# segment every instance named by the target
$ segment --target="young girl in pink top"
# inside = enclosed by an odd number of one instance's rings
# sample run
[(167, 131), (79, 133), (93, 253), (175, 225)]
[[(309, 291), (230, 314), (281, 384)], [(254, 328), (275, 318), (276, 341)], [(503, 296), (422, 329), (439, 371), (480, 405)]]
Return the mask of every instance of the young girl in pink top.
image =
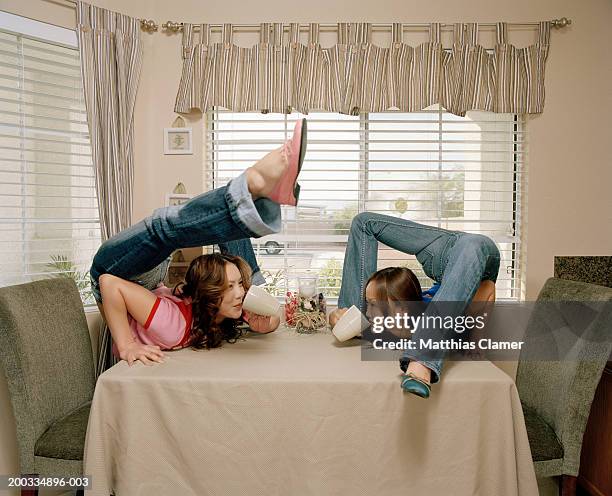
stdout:
[(225, 341), (234, 342), (240, 334), (236, 323), (246, 321), (253, 332), (266, 333), (277, 329), (280, 320), (278, 316), (266, 317), (243, 312), (242, 301), (251, 283), (251, 269), (242, 257), (225, 254), (202, 255), (191, 263), (184, 282), (172, 290), (160, 284), (164, 277), (164, 267), (173, 251), (182, 248), (240, 241), (277, 232), (281, 229), (280, 205), (297, 205), (299, 193), (298, 177), (306, 149), (306, 120), (296, 122), (294, 136), (279, 148), (269, 153), (227, 185), (199, 195), (182, 205), (158, 209), (150, 216), (107, 240), (96, 253), (90, 271), (93, 294), (112, 334), (114, 354), (131, 364), (137, 359), (146, 364), (163, 361), (163, 351), (190, 346), (194, 348), (215, 348)]
[[(116, 330), (129, 326), (132, 340), (137, 343), (158, 347), (160, 351), (178, 349), (189, 346), (198, 349), (219, 347), (223, 341), (235, 342), (242, 332), (238, 327), (239, 322), (247, 322), (251, 331), (262, 333), (273, 332), (281, 322), (278, 316), (267, 317), (247, 312), (242, 307), (242, 301), (251, 284), (251, 269), (241, 257), (216, 253), (198, 257), (191, 262), (184, 281), (172, 290), (161, 284), (151, 292), (137, 284), (109, 274), (103, 274), (100, 278), (100, 286), (109, 325)], [(122, 356), (115, 342), (112, 351), (118, 357)], [(146, 364), (150, 362), (146, 357), (139, 357)], [(121, 304), (122, 300), (127, 305), (124, 312)], [(126, 355), (129, 365), (134, 361)]]

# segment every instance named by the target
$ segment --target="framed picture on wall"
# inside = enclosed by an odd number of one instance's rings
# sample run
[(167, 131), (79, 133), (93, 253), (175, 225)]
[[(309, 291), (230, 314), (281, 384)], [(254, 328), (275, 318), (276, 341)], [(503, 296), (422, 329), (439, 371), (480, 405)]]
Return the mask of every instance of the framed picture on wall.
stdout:
[(193, 154), (192, 143), (192, 128), (188, 127), (181, 127), (179, 128), (164, 128), (164, 154)]
[(188, 194), (174, 193), (167, 193), (166, 196), (165, 206), (172, 206), (181, 205), (187, 202), (193, 195)]

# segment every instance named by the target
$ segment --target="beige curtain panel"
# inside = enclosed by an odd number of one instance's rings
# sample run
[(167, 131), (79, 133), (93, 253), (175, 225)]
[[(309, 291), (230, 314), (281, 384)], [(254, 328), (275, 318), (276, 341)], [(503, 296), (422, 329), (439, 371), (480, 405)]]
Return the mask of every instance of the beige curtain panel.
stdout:
[[(131, 225), (134, 166), (133, 161), (133, 143), (134, 109), (142, 62), (142, 46), (139, 20), (85, 3), (77, 2), (77, 27), (86, 109), (95, 174), (102, 240), (107, 239)], [(105, 327), (100, 339), (97, 371), (98, 375), (116, 362), (111, 352), (111, 341), (109, 331)]]
[(211, 43), (211, 26), (202, 23), (197, 33), (193, 24), (184, 24), (182, 44), (183, 67), (175, 108), (177, 113), (186, 113), (196, 109), (204, 112), (216, 106), (239, 112), (250, 111), (289, 113), (296, 110), (302, 113), (319, 110), (355, 115), (361, 112), (377, 112), (394, 109), (406, 112), (418, 111), (438, 102), (455, 115), (463, 116), (469, 110), (531, 114), (542, 112), (544, 104), (544, 76), (550, 36), (550, 21), (539, 23), (537, 43), (524, 48), (517, 48), (507, 42), (507, 23), (496, 23), (497, 41), (492, 51), (478, 44), (478, 23), (458, 23), (454, 25), (454, 41), (451, 49), (445, 49), (440, 42), (440, 23), (432, 23), (429, 29), (429, 41), (413, 48), (402, 41), (402, 23), (392, 24), (392, 39), (390, 47), (379, 47), (371, 43), (372, 26), (368, 23), (338, 23), (338, 44), (328, 48), (321, 47), (319, 40), (319, 24), (309, 24), (307, 44), (299, 43), (299, 24), (291, 23), (286, 37), (283, 23), (261, 23), (259, 43), (250, 48), (234, 45), (232, 24), (224, 24), (220, 42)]

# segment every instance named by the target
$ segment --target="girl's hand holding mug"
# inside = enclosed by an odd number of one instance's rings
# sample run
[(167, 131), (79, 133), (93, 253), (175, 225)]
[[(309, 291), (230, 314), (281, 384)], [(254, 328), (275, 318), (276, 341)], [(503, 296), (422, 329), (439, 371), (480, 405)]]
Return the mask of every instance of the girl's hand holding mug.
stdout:
[(261, 333), (265, 333), (270, 331), (270, 325), (271, 317), (262, 315), (254, 314), (250, 314), (248, 318), (248, 323), (251, 330), (255, 332)]

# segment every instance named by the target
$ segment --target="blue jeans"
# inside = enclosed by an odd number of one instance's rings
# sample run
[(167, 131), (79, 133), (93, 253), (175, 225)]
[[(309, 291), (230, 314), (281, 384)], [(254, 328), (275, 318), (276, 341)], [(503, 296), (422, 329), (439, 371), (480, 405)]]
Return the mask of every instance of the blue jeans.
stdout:
[[(365, 282), (377, 269), (378, 242), (405, 253), (415, 255), (428, 277), (442, 285), (431, 301), (450, 302), (445, 311), (458, 315), (463, 313), (471, 302), (482, 280), (497, 281), (500, 262), (499, 250), (493, 241), (486, 236), (442, 229), (391, 216), (366, 212), (356, 215), (352, 222), (344, 262), (342, 282), (337, 308), (346, 308), (355, 305), (365, 313)], [(407, 350), (402, 356), (401, 366), (404, 371), (410, 360), (417, 360), (432, 370), (431, 383), (438, 383), (444, 359), (428, 359), (424, 350)], [(417, 342), (421, 337), (427, 338), (418, 328), (411, 338)], [(453, 329), (448, 329), (447, 336), (451, 340), (456, 334)]]
[(183, 205), (156, 209), (152, 215), (119, 233), (103, 243), (94, 257), (90, 272), (91, 286), (96, 301), (100, 302), (99, 279), (100, 275), (107, 273), (136, 282), (152, 290), (164, 279), (172, 252), (177, 249), (220, 244), (223, 251), (245, 257), (253, 269), (259, 270), (249, 238), (279, 232), (281, 228), (280, 206), (266, 198), (252, 200), (244, 173), (223, 187), (196, 196)]
[(241, 239), (233, 241), (229, 241), (222, 243), (218, 243), (219, 248), (222, 253), (241, 257), (248, 263), (252, 270), (252, 284), (259, 285), (265, 284), (265, 279), (258, 265), (253, 247), (250, 239)]

